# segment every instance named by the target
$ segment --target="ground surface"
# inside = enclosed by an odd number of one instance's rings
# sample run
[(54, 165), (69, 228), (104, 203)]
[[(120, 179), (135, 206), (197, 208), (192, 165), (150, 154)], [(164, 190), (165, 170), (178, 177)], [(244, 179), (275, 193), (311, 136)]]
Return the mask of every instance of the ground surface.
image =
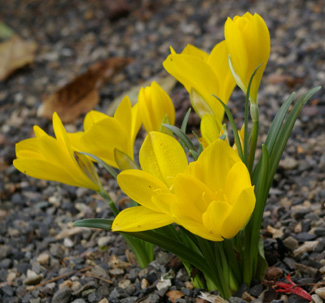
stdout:
[[(32, 135), (32, 126), (36, 124), (51, 133), (51, 121), (36, 116), (43, 96), (51, 93), (74, 78), (94, 62), (114, 56), (132, 57), (135, 61), (100, 89), (100, 102), (96, 109), (105, 111), (114, 98), (153, 76), (166, 76), (161, 64), (169, 52), (169, 46), (180, 52), (189, 42), (209, 52), (223, 37), (223, 25), (227, 16), (232, 17), (247, 11), (259, 13), (266, 21), (270, 29), (272, 45), (270, 60), (266, 68), (259, 99), (262, 123), (261, 132), (266, 130), (283, 100), (294, 90), (300, 95), (309, 89), (325, 83), (325, 2), (321, 0), (201, 1), (129, 1), (124, 8), (126, 15), (112, 11), (112, 1), (53, 1), (24, 0), (20, 1), (1, 1), (0, 6), (0, 19), (24, 38), (38, 43), (35, 64), (21, 70), (0, 85), (0, 302), (38, 303), (43, 302), (170, 302), (167, 295), (170, 290), (180, 290), (184, 296), (174, 302), (206, 302), (198, 298), (200, 291), (190, 289), (186, 272), (165, 252), (157, 251), (157, 260), (143, 271), (134, 264), (126, 265), (114, 261), (114, 255), (126, 262), (130, 261), (125, 252), (125, 246), (120, 236), (106, 232), (72, 229), (70, 224), (77, 219), (95, 217), (111, 217), (111, 212), (103, 201), (90, 191), (30, 178), (17, 171), (12, 165), (15, 143)], [(290, 272), (297, 283), (309, 291), (323, 286), (325, 271), (325, 180), (325, 126), (325, 104), (324, 91), (320, 91), (305, 108), (296, 124), (277, 174), (266, 209), (263, 227), (267, 259), (276, 272), (270, 277), (281, 279)], [(229, 104), (238, 123), (242, 120), (243, 102), (241, 91), (236, 90)], [(188, 96), (180, 85), (171, 94), (180, 114), (186, 107)], [(250, 294), (245, 300), (250, 301), (258, 297), (268, 284), (257, 284), (254, 288), (245, 287), (232, 302), (244, 302), (239, 298), (245, 290)], [(162, 274), (172, 269), (177, 277), (171, 280), (172, 285), (158, 292), (156, 285)], [(102, 179), (114, 198), (119, 194), (107, 175)], [(281, 295), (268, 290), (263, 302), (279, 300)], [(287, 302), (307, 302), (297, 296), (289, 295), (280, 298)], [(71, 131), (78, 129), (82, 122), (81, 117), (66, 127)], [(254, 302), (262, 302), (262, 297)]]

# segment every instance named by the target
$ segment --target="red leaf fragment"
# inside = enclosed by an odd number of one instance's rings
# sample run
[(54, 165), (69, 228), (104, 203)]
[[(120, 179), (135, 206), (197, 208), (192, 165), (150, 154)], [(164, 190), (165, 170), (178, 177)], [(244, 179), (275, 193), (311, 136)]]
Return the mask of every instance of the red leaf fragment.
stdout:
[(274, 290), (277, 292), (283, 292), (291, 294), (295, 294), (310, 301), (312, 301), (312, 298), (310, 294), (308, 293), (303, 289), (294, 283), (291, 279), (291, 275), (289, 273), (286, 277), (286, 278), (289, 282), (290, 283), (279, 282), (275, 282), (275, 286), (279, 287), (279, 289)]

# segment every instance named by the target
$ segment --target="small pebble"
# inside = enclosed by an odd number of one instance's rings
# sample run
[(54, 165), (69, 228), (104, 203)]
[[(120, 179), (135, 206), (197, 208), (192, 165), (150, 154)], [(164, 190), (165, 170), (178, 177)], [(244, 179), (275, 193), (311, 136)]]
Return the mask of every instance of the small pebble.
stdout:
[(42, 265), (44, 265), (48, 264), (49, 260), (50, 260), (50, 256), (49, 254), (45, 252), (45, 253), (40, 254), (36, 259), (36, 261)]
[(325, 287), (323, 287), (316, 289), (315, 292), (320, 298), (325, 299)]

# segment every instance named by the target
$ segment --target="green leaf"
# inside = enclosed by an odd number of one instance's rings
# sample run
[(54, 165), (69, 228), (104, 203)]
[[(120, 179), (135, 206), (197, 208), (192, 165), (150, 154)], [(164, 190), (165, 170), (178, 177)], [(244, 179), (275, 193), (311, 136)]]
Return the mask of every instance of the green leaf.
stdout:
[(310, 90), (298, 99), (292, 110), (288, 116), (284, 124), (279, 132), (277, 137), (274, 143), (274, 147), (270, 156), (270, 172), (268, 182), (268, 189), (271, 187), (275, 173), (282, 155), (285, 147), (289, 138), (294, 125), (301, 111), (304, 106), (313, 95), (322, 88), (319, 86)]
[[(250, 92), (251, 84), (255, 75), (257, 71), (261, 66), (263, 64), (260, 64), (254, 71), (251, 77), (248, 85), (246, 94), (245, 99), (245, 103), (244, 124), (244, 141), (243, 145), (244, 145), (243, 157), (244, 161), (243, 161), (249, 169), (252, 164), (250, 166), (248, 162), (249, 161), (248, 156), (249, 158), (248, 147), (249, 140), (248, 133), (248, 116), (250, 97)], [(255, 153), (257, 138), (257, 133), (253, 135), (256, 140), (251, 147), (251, 162), (254, 161)], [(258, 108), (256, 103), (256, 111), (257, 117), (252, 117), (253, 122), (258, 120)], [(257, 126), (255, 122), (254, 132), (258, 131), (258, 123), (257, 121)], [(252, 111), (251, 114), (252, 116)]]
[(102, 165), (112, 176), (116, 179), (116, 178), (118, 174), (115, 169), (110, 166), (98, 157), (89, 153), (85, 152), (83, 152), (79, 151), (78, 153), (83, 154), (88, 156), (94, 160)]
[(117, 149), (114, 149), (114, 157), (116, 162), (118, 166), (121, 170), (132, 169), (139, 169), (139, 168), (133, 160), (125, 153)]
[(181, 126), (181, 130), (185, 133), (186, 133), (186, 130), (189, 118), (191, 112), (191, 108), (189, 108), (184, 118)]
[(113, 220), (109, 219), (105, 219), (95, 218), (93, 219), (86, 219), (75, 221), (73, 224), (73, 226), (84, 227), (90, 228), (94, 228), (106, 230), (111, 230), (111, 227), (113, 223)]
[(265, 144), (269, 151), (272, 153), (274, 144), (276, 139), (278, 135), (284, 119), (290, 106), (293, 101), (296, 94), (294, 91), (285, 101), (280, 108), (272, 123), (271, 127), (269, 131), (266, 139)]
[(222, 105), (224, 108), (230, 123), (238, 150), (238, 154), (242, 161), (243, 161), (243, 152), (237, 128), (232, 115), (229, 109), (223, 101), (218, 97), (214, 95), (213, 95)]
[(189, 150), (195, 150), (195, 147), (191, 140), (188, 137), (183, 131), (175, 126), (166, 124), (163, 124), (166, 128), (170, 129), (185, 145)]
[[(272, 154), (273, 150), (274, 144), (281, 128), (284, 119), (290, 106), (292, 103), (296, 94), (297, 93), (292, 93), (285, 101), (280, 108), (274, 119), (270, 128), (265, 142), (265, 146), (268, 148), (269, 154)], [(254, 170), (252, 179), (254, 185), (256, 182), (257, 177), (258, 179), (261, 162), (261, 161), (259, 161)]]

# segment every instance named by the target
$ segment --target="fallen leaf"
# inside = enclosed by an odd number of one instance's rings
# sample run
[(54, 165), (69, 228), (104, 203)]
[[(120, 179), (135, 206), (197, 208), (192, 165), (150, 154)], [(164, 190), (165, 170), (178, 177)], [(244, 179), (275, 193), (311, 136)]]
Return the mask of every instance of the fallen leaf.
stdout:
[(141, 87), (145, 87), (150, 85), (153, 81), (155, 81), (165, 90), (168, 95), (174, 87), (176, 85), (177, 81), (176, 79), (170, 76), (165, 76), (167, 77), (161, 78), (154, 77), (140, 84), (133, 87), (128, 91), (124, 93), (116, 98), (114, 100), (109, 106), (106, 112), (107, 114), (111, 116), (115, 113), (116, 109), (126, 95), (130, 98), (132, 104), (134, 105), (137, 101), (139, 92), (141, 88)]
[(174, 303), (176, 299), (182, 298), (184, 295), (185, 294), (180, 291), (176, 290), (172, 290), (168, 292), (167, 291), (166, 295), (169, 299), (170, 301)]
[(33, 42), (26, 41), (22, 39), (17, 35), (14, 35), (9, 39), (4, 42), (0, 43), (0, 81), (3, 81), (15, 71), (20, 68), (26, 65), (30, 64), (34, 62), (36, 47), (37, 49), (37, 43)]
[(117, 57), (98, 62), (93, 65), (83, 74), (77, 77), (72, 81), (58, 90), (43, 101), (37, 112), (38, 116), (45, 117), (51, 119), (54, 112), (57, 112), (63, 123), (72, 121), (80, 115), (88, 112), (94, 108), (98, 104), (99, 98), (98, 88), (104, 83), (108, 81), (123, 68), (133, 60), (129, 58)]
[(294, 283), (291, 279), (291, 275), (289, 273), (287, 277), (286, 275), (286, 279), (290, 282), (289, 283), (279, 282), (275, 282), (275, 286), (278, 288), (274, 290), (277, 292), (283, 292), (289, 294), (295, 294), (299, 296), (308, 300), (308, 301), (312, 301), (312, 298), (310, 294), (308, 293), (303, 289)]

